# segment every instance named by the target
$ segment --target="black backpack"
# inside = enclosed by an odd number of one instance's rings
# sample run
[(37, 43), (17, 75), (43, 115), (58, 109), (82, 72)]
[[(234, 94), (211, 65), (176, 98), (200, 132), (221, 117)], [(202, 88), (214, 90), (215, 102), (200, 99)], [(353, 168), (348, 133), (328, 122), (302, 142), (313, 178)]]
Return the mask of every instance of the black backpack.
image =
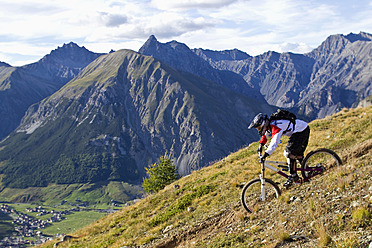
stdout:
[[(271, 114), (270, 118), (269, 119), (270, 122), (274, 120), (289, 120), (291, 124), (292, 122), (293, 124), (293, 130), (295, 129), (295, 125), (296, 115), (287, 110), (282, 109), (278, 109), (275, 113)], [(289, 127), (290, 123), (285, 131), (286, 132), (288, 131)]]

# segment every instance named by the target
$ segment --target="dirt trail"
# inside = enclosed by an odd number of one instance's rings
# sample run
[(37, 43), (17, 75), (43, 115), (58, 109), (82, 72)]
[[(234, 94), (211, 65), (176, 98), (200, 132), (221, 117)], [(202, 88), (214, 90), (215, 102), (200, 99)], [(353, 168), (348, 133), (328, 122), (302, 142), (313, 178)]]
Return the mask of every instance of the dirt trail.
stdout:
[(200, 238), (204, 238), (216, 232), (220, 231), (227, 226), (233, 223), (237, 220), (236, 212), (232, 210), (225, 210), (225, 211), (204, 221), (197, 224), (189, 229), (185, 228), (186, 230), (173, 234), (169, 237), (158, 244), (151, 247), (158, 248), (166, 248), (183, 247), (194, 240), (199, 240)]

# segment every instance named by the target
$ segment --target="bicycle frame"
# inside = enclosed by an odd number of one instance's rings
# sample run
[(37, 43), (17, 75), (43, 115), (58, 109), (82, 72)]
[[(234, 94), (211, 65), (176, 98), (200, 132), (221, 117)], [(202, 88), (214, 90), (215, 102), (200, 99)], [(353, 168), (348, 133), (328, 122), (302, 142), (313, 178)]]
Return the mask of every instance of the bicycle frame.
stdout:
[[(263, 164), (261, 162), (261, 174), (264, 179), (264, 176), (265, 168), (267, 168), (286, 178), (290, 177), (289, 176), (289, 175), (285, 173), (280, 169), (277, 167), (288, 168), (288, 164), (286, 162), (274, 161), (269, 161), (265, 160)], [(295, 166), (295, 171), (311, 171), (322, 172), (322, 168), (318, 167), (314, 167), (305, 169), (297, 168), (299, 167)], [(304, 182), (309, 180), (312, 176), (308, 177), (303, 179)], [(299, 163), (297, 160), (296, 163)]]
[(263, 168), (261, 163), (261, 171), (264, 177), (264, 172), (266, 167), (267, 168), (275, 172), (284, 177), (288, 178), (289, 176), (289, 175), (283, 172), (278, 168), (277, 167), (283, 166), (287, 166), (289, 165), (285, 162), (275, 161), (269, 161), (265, 160), (263, 164), (264, 166)]

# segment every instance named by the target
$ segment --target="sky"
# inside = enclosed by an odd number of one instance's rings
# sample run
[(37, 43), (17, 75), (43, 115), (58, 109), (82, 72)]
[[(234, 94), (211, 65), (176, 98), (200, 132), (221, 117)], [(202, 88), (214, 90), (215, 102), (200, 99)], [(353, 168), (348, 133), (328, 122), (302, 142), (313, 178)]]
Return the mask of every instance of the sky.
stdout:
[(53, 50), (73, 41), (93, 52), (107, 53), (111, 50), (130, 49), (137, 51), (151, 35), (155, 35), (159, 42), (165, 43), (174, 40), (185, 44), (190, 48), (199, 48), (215, 50), (223, 50), (238, 49), (254, 56), (270, 51), (283, 52), (304, 53), (309, 52), (319, 46), (329, 35), (365, 32), (372, 33), (372, 0), (180, 0), (0, 0), (0, 60), (14, 66), (20, 66), (37, 61)]

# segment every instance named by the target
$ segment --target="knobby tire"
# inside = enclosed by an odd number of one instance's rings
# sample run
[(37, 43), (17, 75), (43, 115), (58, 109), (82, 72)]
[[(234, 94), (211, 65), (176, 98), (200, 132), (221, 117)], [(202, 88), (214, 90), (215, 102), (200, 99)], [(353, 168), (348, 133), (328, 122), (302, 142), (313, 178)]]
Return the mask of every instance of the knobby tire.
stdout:
[(315, 150), (308, 153), (304, 159), (301, 166), (302, 172), (301, 170), (302, 176), (305, 180), (319, 174), (321, 174), (321, 172), (304, 171), (306, 170), (304, 169), (313, 168), (322, 168), (322, 172), (328, 170), (333, 167), (337, 167), (342, 165), (342, 162), (339, 156), (333, 151), (329, 149), (325, 148), (322, 148)]
[(280, 196), (281, 192), (279, 188), (276, 183), (269, 179), (265, 178), (265, 185), (266, 197), (265, 201), (262, 201), (260, 197), (261, 195), (261, 181), (258, 177), (258, 179), (254, 179), (247, 183), (243, 188), (241, 194), (241, 202), (245, 209), (250, 213), (254, 212), (261, 208), (265, 204), (275, 198), (277, 198)]

